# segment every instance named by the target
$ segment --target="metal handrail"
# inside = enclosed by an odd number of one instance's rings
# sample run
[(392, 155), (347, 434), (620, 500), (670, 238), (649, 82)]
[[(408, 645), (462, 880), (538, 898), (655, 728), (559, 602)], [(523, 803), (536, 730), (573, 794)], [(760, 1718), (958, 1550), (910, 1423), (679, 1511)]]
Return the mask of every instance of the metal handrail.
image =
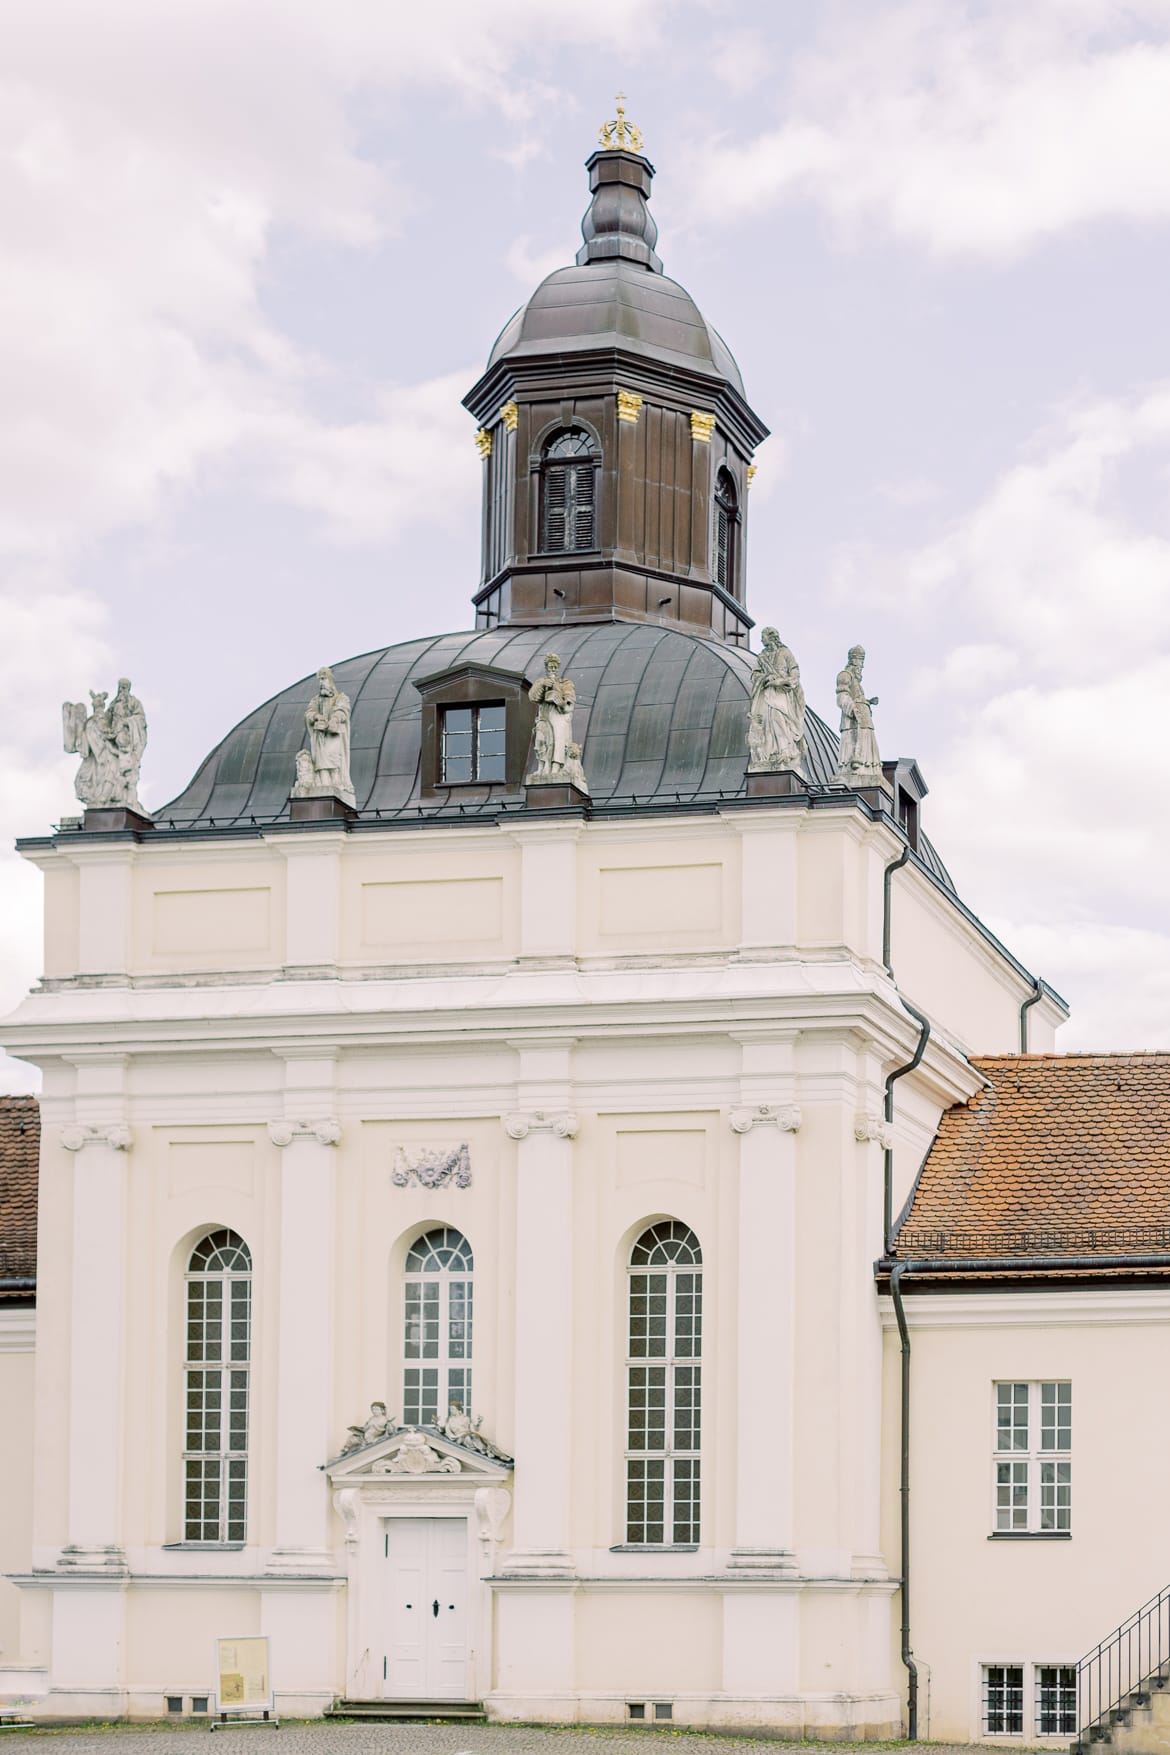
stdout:
[(1085, 1751), (1093, 1740), (1103, 1737), (1106, 1721), (1135, 1695), (1139, 1695), (1155, 1683), (1160, 1686), (1170, 1674), (1170, 1586), (1166, 1587), (1082, 1658), (1077, 1667), (1078, 1731), (1076, 1749)]

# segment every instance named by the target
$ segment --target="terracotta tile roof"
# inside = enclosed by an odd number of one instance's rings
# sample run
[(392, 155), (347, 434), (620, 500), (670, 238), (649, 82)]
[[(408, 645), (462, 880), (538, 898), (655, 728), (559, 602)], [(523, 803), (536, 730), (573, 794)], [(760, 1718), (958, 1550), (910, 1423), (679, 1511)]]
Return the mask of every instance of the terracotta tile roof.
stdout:
[[(36, 1097), (0, 1095), (0, 1281), (11, 1278), (36, 1278), (36, 1229), (39, 1147), (39, 1110)], [(7, 1291), (0, 1285), (0, 1301), (12, 1297), (27, 1298), (29, 1292)]]
[(1164, 1253), (1170, 1266), (1170, 1053), (1005, 1056), (975, 1059), (972, 1064), (989, 1082), (988, 1088), (945, 1114), (914, 1189), (911, 1206), (895, 1239), (895, 1254), (953, 1260), (1089, 1256), (1099, 1259)]

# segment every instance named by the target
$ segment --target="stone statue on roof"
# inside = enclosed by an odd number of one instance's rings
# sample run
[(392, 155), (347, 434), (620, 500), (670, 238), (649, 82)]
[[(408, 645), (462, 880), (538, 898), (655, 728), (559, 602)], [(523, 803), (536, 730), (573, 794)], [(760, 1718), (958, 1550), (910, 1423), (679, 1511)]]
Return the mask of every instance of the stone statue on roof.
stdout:
[(356, 809), (356, 803), (350, 769), (351, 702), (348, 696), (337, 687), (331, 670), (324, 666), (317, 674), (318, 690), (306, 711), (305, 720), (309, 738), (309, 749), (298, 752), (292, 797), (334, 796)]
[(883, 776), (871, 709), (878, 704), (878, 697), (865, 697), (862, 681), (865, 652), (863, 647), (855, 646), (849, 650), (847, 666), (838, 674), (836, 687), (837, 699), (841, 711), (839, 764), (833, 779), (835, 784), (845, 786), (874, 786), (882, 784)]
[(545, 656), (545, 674), (530, 685), (529, 695), (537, 710), (533, 742), (533, 767), (526, 777), (525, 785), (544, 784), (574, 784), (580, 791), (588, 792), (580, 757), (580, 747), (572, 742), (572, 724), (576, 695), (574, 684), (560, 675), (560, 658), (554, 652)]
[(762, 630), (762, 647), (752, 672), (748, 735), (749, 751), (748, 772), (799, 771), (807, 752), (805, 737), (805, 694), (801, 684), (799, 666), (793, 653), (781, 640), (776, 628), (768, 627)]
[(141, 763), (147, 740), (147, 725), (142, 704), (132, 693), (129, 678), (120, 678), (113, 701), (108, 704), (108, 693), (91, 691), (89, 712), (82, 703), (64, 702), (62, 709), (64, 747), (67, 753), (79, 754), (82, 758), (74, 783), (76, 796), (87, 808), (125, 808), (146, 816), (138, 796)]

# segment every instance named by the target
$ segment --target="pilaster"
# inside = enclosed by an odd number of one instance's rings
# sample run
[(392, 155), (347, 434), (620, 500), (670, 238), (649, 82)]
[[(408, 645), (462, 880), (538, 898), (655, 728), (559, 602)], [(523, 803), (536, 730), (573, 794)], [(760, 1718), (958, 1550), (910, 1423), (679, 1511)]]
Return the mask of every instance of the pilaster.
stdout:
[(292, 971), (335, 971), (340, 953), (341, 889), (341, 861), (346, 839), (345, 833), (315, 830), (302, 836), (284, 835), (269, 838), (286, 861), (286, 934), (285, 965)]
[(279, 1318), (275, 1463), (275, 1543), (267, 1562), (271, 1571), (333, 1572), (333, 1557), (329, 1542), (329, 1494), (319, 1470), (329, 1454), (333, 1388), (333, 1334), (336, 1148), (343, 1132), (334, 1111), (334, 1060), (315, 1051), (302, 1056), (286, 1055), (285, 1115), (268, 1123), (269, 1138), (280, 1151), (280, 1252), (278, 1282)]
[(730, 1109), (729, 1122), (739, 1141), (737, 1300), (737, 1397), (735, 1541), (729, 1563), (734, 1567), (792, 1570), (795, 1316), (794, 1277), (796, 1137), (802, 1113), (794, 1101), (794, 1034), (746, 1033), (738, 1036), (741, 1046), (740, 1104)]
[(505, 1571), (565, 1574), (572, 1572), (570, 1515), (572, 1342), (572, 1192), (573, 1144), (579, 1122), (569, 1103), (571, 1042), (564, 1041), (541, 1048), (519, 1047), (520, 1077), (516, 1086), (520, 1107), (502, 1118), (505, 1131), (517, 1146), (515, 1434), (516, 1476), (513, 1548), (505, 1563)]
[(71, 1297), (67, 1543), (60, 1553), (60, 1566), (117, 1575), (125, 1572), (126, 1560), (122, 1544), (121, 1492), (123, 1435), (125, 1296), (125, 1243), (127, 1156), (132, 1144), (131, 1130), (122, 1122), (72, 1123), (61, 1128), (61, 1145), (74, 1156)]
[(509, 824), (508, 830), (520, 847), (520, 960), (562, 963), (573, 961), (576, 953), (578, 844), (582, 831), (580, 823), (565, 821), (545, 824)]
[(131, 929), (134, 865), (134, 850), (122, 844), (107, 845), (96, 848), (75, 851), (73, 856), (79, 872), (78, 916), (78, 973), (89, 976), (126, 976), (131, 964)]

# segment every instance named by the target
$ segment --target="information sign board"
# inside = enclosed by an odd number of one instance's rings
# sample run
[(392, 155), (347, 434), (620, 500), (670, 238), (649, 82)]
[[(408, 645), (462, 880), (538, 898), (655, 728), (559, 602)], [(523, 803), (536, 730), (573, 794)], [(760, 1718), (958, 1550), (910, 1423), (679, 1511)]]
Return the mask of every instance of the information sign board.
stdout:
[(269, 1641), (267, 1636), (248, 1636), (216, 1639), (216, 1710), (220, 1713), (268, 1713), (274, 1710), (269, 1659)]

